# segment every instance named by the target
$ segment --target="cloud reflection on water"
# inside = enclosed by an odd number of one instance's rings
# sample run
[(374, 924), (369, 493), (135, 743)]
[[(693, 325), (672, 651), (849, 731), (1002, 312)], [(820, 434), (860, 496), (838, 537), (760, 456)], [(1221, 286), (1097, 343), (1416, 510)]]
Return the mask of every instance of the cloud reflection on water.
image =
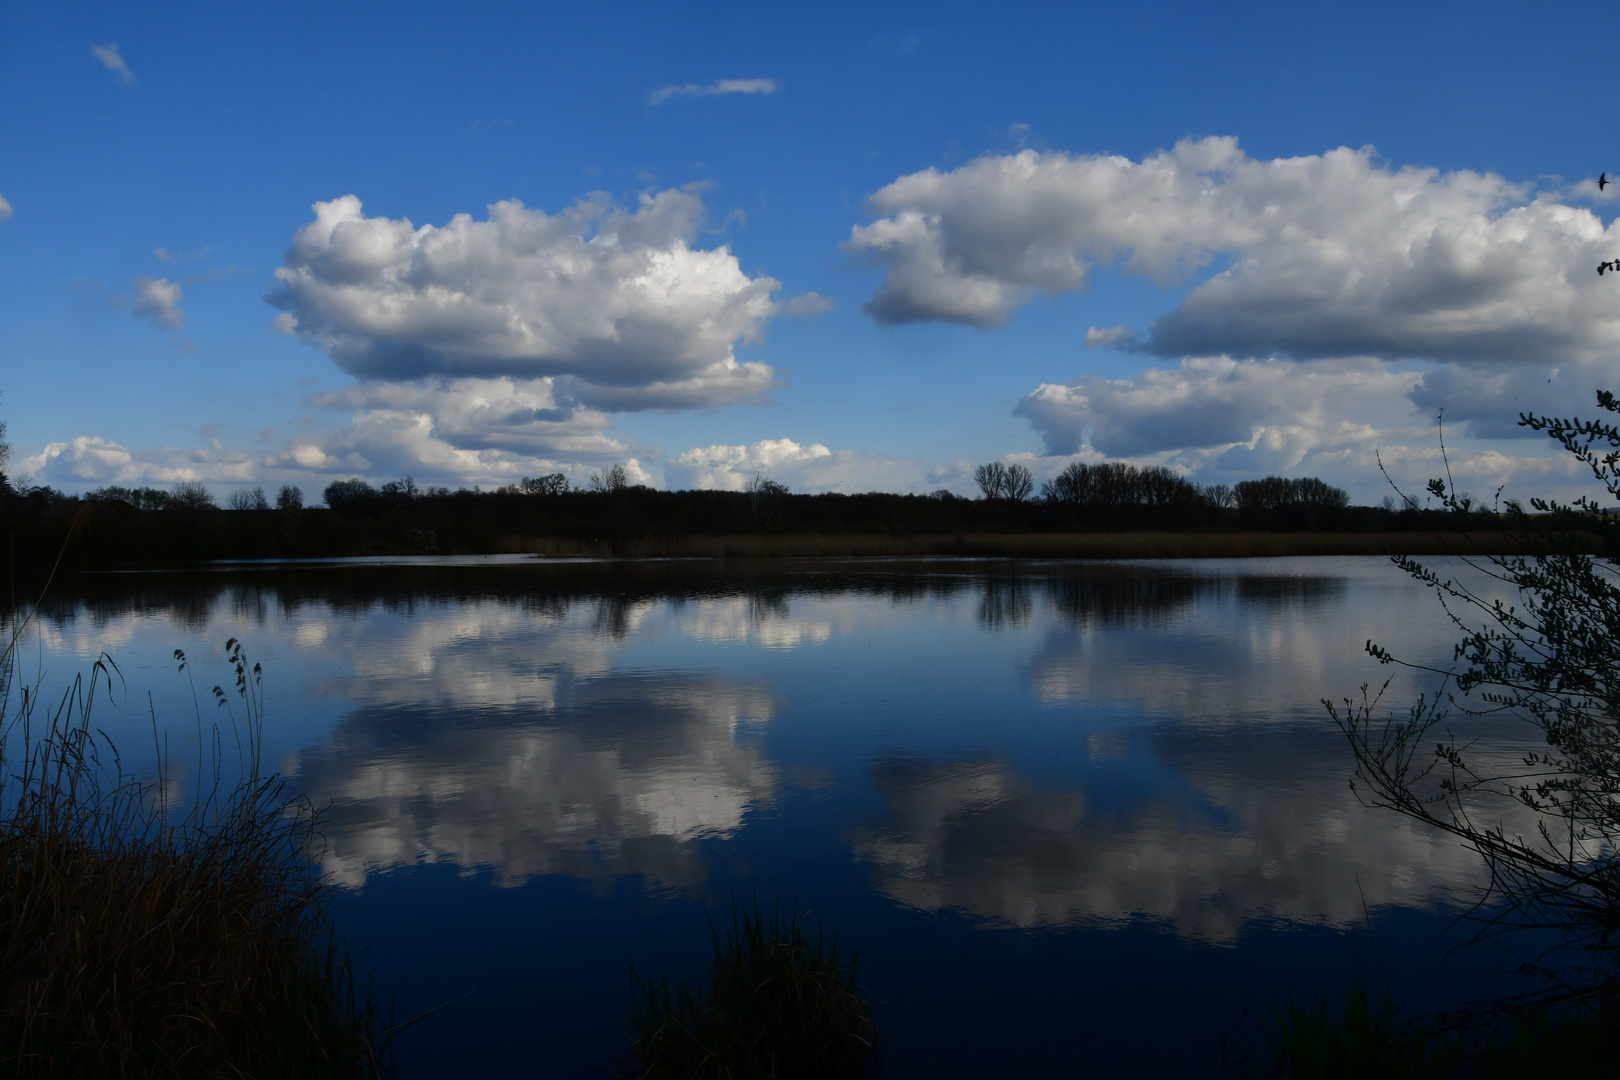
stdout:
[[(857, 831), (852, 845), (857, 858), (869, 864), (879, 890), (903, 904), (925, 911), (960, 910), (994, 925), (1030, 928), (1117, 922), (1140, 916), (1163, 922), (1185, 938), (1232, 943), (1246, 924), (1259, 919), (1346, 926), (1362, 921), (1365, 908), (1393, 904), (1417, 907), (1453, 901), (1479, 880), (1478, 857), (1391, 814), (1367, 814), (1336, 776), (1261, 775), (1254, 766), (1188, 794), (1173, 790), (1143, 790), (1127, 804), (1095, 805), (1084, 787), (1043, 787), (1032, 783), (1005, 761), (982, 758), (964, 761), (883, 760), (875, 765), (872, 778), (887, 807), (886, 817)], [(1297, 744), (1316, 740), (1289, 732), (1278, 737)]]
[(330, 801), (325, 868), (343, 885), (360, 886), (369, 872), (421, 862), (448, 862), (467, 869), (489, 868), (499, 883), (512, 886), (546, 873), (599, 881), (630, 873), (667, 888), (700, 884), (705, 874), (691, 841), (732, 835), (752, 808), (776, 800), (780, 772), (744, 729), (770, 721), (775, 707), (767, 690), (718, 678), (620, 675), (607, 679), (563, 680), (557, 700), (540, 708), (465, 713), (441, 709), (363, 709), (344, 719), (327, 743), (298, 756), (299, 780), (318, 801)]
[[(972, 567), (685, 581), (651, 564), (487, 575), (350, 573), (195, 584), (55, 611), (49, 624), (58, 648), (90, 646), (89, 623), (139, 642), (184, 627), (270, 639), (283, 650), (271, 677), (289, 710), (321, 702), (328, 714), (281, 761), (318, 803), (330, 801), (327, 866), (344, 885), (361, 886), (369, 874), (424, 862), (447, 863), (509, 885), (556, 873), (601, 885), (634, 874), (654, 888), (693, 888), (707, 878), (705, 841), (735, 839), (758, 808), (780, 805), (783, 783), (804, 761), (770, 756), (764, 734), (791, 701), (795, 736), (782, 744), (838, 762), (823, 797), (858, 805), (871, 782), (887, 810), (847, 838), (883, 894), (922, 911), (963, 910), (995, 926), (1056, 927), (1148, 917), (1191, 939), (1229, 943), (1253, 919), (1348, 926), (1369, 906), (1447, 904), (1475, 881), (1475, 858), (1384, 815), (1364, 813), (1344, 787), (1350, 761), (1316, 699), (1348, 692), (1371, 675), (1360, 645), (1374, 633), (1418, 660), (1451, 639), (1429, 597), (1377, 561), (1317, 560), (1305, 563)], [(916, 723), (906, 704), (870, 713), (840, 685), (931, 687), (943, 724)], [(816, 741), (817, 718), (853, 711), (839, 745)], [(1001, 679), (1006, 695), (988, 712), (976, 681)], [(1073, 763), (1030, 773), (1045, 745)]]

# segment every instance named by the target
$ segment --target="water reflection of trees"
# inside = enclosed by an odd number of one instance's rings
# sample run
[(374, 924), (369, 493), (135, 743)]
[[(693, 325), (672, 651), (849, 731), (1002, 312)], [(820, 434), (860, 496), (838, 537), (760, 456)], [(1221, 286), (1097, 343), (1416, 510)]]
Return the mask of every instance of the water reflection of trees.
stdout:
[(1186, 790), (1149, 788), (1099, 805), (1082, 786), (1036, 786), (1003, 760), (884, 760), (872, 772), (887, 813), (854, 834), (854, 853), (869, 866), (882, 893), (924, 911), (960, 910), (999, 926), (1039, 927), (1145, 918), (1164, 922), (1185, 938), (1231, 942), (1250, 921), (1273, 920), (1345, 926), (1364, 918), (1363, 904), (1416, 906), (1451, 901), (1473, 885), (1478, 869), (1463, 853), (1411, 828), (1367, 815), (1343, 784), (1338, 741), (1321, 733), (1295, 734), (1290, 754), (1222, 762), (1232, 771), (1217, 785)]
[(1028, 622), (1034, 611), (1034, 587), (1028, 579), (1020, 576), (1004, 576), (992, 574), (983, 578), (978, 613), (978, 623), (988, 629), (995, 630), (1016, 628)]
[(1209, 574), (1172, 567), (1106, 566), (1052, 574), (1042, 579), (1051, 605), (1062, 620), (1077, 624), (1127, 625), (1155, 623), (1194, 604), (1232, 600), (1244, 606), (1287, 607), (1311, 607), (1331, 602), (1343, 595), (1348, 584), (1340, 577), (1321, 575)]

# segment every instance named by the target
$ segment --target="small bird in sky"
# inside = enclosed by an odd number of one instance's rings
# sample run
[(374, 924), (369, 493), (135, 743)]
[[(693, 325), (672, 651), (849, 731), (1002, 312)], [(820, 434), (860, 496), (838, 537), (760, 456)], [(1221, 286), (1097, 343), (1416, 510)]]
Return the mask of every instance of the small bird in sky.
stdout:
[(1597, 182), (1600, 192), (1612, 182), (1607, 180), (1606, 172), (1601, 173)]

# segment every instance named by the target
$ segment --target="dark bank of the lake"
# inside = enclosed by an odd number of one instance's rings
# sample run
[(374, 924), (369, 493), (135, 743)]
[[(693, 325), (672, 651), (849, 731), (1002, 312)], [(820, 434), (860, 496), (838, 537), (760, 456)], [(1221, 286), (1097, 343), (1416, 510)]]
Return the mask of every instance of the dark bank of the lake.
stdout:
[(947, 557), (1021, 559), (1206, 559), (1346, 555), (1474, 555), (1509, 554), (1529, 550), (1526, 535), (1494, 531), (1413, 531), (1397, 532), (1222, 532), (1162, 531), (1060, 533), (967, 533), (900, 535), (881, 533), (833, 534), (807, 533), (672, 536), (606, 542), (514, 534), (501, 535), (496, 545), (501, 554), (525, 553), (556, 557), (576, 556), (642, 558), (932, 558)]
[[(801, 905), (859, 950), (884, 1036), (887, 1076), (1088, 1072), (1104, 1076), (1235, 1076), (1264, 1045), (1262, 1022), (1288, 1000), (1340, 994), (1358, 972), (1416, 1010), (1446, 1008), (1515, 984), (1451, 926), (1482, 880), (1473, 855), (1394, 816), (1364, 809), (1348, 789), (1349, 752), (1319, 703), (1390, 675), (1362, 651), (1369, 637), (1416, 661), (1449, 664), (1453, 633), (1430, 593), (1377, 556), (1110, 561), (994, 559), (550, 560), (524, 556), (219, 565), (197, 571), (73, 574), (48, 596), (22, 664), (58, 684), (105, 650), (124, 672), (116, 709), (101, 715), (132, 769), (151, 769), (149, 690), (175, 764), (198, 753), (192, 690), (171, 655), (185, 649), (200, 687), (225, 681), (219, 648), (240, 637), (266, 671), (266, 756), (327, 811), (325, 867), (341, 885), (340, 929), (405, 1017), (450, 1002), (399, 1040), (402, 1075), (581, 1075), (608, 1062), (621, 1039), (630, 972), (695, 973), (709, 949), (704, 917), (736, 896)], [(1430, 685), (1399, 672), (1387, 696), (1397, 710)], [(1514, 752), (1511, 727), (1478, 730), (1484, 754)]]

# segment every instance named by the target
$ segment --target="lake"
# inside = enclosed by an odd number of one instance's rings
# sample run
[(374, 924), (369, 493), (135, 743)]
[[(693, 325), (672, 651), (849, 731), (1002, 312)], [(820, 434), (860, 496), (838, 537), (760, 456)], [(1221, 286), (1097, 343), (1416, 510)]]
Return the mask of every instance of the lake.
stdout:
[[(207, 691), (227, 679), (222, 643), (237, 636), (265, 669), (268, 759), (328, 812), (323, 865), (340, 885), (339, 930), (404, 1018), (445, 1005), (399, 1039), (401, 1075), (586, 1076), (620, 1050), (630, 974), (697, 974), (709, 948), (706, 913), (725, 921), (734, 900), (804, 910), (860, 953), (862, 978), (878, 1006), (886, 1075), (1239, 1076), (1265, 1047), (1265, 1022), (1289, 1000), (1338, 999), (1357, 974), (1421, 1011), (1513, 986), (1453, 922), (1483, 880), (1476, 856), (1388, 812), (1364, 810), (1349, 789), (1350, 753), (1320, 702), (1396, 676), (1385, 700), (1401, 711), (1435, 680), (1374, 663), (1362, 648), (1369, 637), (1411, 660), (1448, 666), (1455, 635), (1433, 595), (1379, 557), (1106, 563), (821, 560), (798, 563), (594, 562), (495, 557), (218, 566), (205, 571), (86, 575), (56, 588), (28, 635), (23, 677), (50, 692), (106, 651), (123, 672), (116, 705), (97, 714), (133, 769), (152, 771), (154, 714), (166, 733), (172, 783), (198, 774), (199, 726), (228, 721)], [(171, 656), (187, 653), (196, 691)]]

